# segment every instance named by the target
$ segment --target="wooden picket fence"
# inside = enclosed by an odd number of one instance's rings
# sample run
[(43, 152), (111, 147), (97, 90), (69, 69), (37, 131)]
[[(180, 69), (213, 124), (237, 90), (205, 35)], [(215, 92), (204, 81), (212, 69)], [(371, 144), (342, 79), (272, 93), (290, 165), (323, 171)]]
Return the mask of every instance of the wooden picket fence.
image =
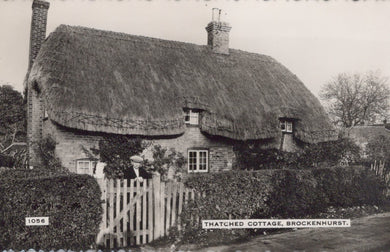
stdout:
[(193, 190), (186, 188), (183, 183), (174, 181), (162, 182), (159, 176), (155, 176), (153, 179), (146, 179), (141, 182), (137, 180), (113, 180), (97, 179), (102, 191), (103, 219), (100, 226), (100, 231), (97, 238), (97, 243), (103, 245), (107, 248), (115, 248), (148, 243), (160, 237), (167, 235), (170, 227), (177, 226), (180, 230), (180, 220), (179, 216), (185, 204), (196, 196)]
[(387, 187), (385, 192), (388, 197), (390, 194), (390, 170), (386, 169), (388, 170), (385, 169), (385, 163), (386, 162), (382, 161), (377, 162), (376, 159), (372, 165), (371, 163), (371, 170), (373, 170), (377, 176), (381, 178), (385, 183)]

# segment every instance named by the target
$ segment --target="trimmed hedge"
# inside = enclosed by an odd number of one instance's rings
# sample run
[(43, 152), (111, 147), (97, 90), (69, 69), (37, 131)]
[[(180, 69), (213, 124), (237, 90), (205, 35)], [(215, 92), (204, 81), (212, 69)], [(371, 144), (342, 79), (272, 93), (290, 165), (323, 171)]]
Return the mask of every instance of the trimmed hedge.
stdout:
[(201, 219), (226, 219), (230, 217), (234, 219), (263, 218), (317, 218), (319, 213), (326, 211), (329, 206), (340, 207), (367, 205), (379, 205), (384, 202), (383, 183), (370, 171), (362, 167), (337, 167), (308, 170), (298, 170), (284, 169), (249, 171), (232, 171), (221, 173), (199, 174), (189, 177), (185, 184), (189, 187), (195, 189), (205, 196), (197, 199), (186, 206), (182, 213), (182, 228), (181, 239), (186, 242), (206, 243), (208, 234), (221, 232), (221, 236), (232, 232), (245, 234), (246, 230), (219, 230), (207, 231), (201, 228), (201, 223), (193, 216), (197, 216)]
[[(102, 214), (101, 199), (101, 191), (95, 179), (88, 175), (79, 175), (75, 174), (67, 175), (57, 175), (49, 177), (37, 177), (23, 178), (20, 172), (7, 171), (0, 173), (0, 249), (23, 249), (30, 248), (47, 250), (56, 249), (86, 249), (95, 244), (95, 238), (98, 232)], [(43, 217), (45, 216), (49, 217), (49, 226), (25, 226), (25, 217)], [(24, 172), (29, 175), (29, 170)], [(36, 172), (31, 172), (31, 176)], [(15, 176), (11, 176), (14, 172)]]
[(364, 168), (359, 166), (355, 167), (338, 167), (331, 169), (316, 169), (312, 171), (313, 175), (319, 183), (320, 192), (323, 194), (328, 206), (343, 207), (347, 207), (365, 205), (381, 205), (384, 201), (385, 197), (383, 193), (386, 187), (383, 181), (372, 171), (367, 168)]

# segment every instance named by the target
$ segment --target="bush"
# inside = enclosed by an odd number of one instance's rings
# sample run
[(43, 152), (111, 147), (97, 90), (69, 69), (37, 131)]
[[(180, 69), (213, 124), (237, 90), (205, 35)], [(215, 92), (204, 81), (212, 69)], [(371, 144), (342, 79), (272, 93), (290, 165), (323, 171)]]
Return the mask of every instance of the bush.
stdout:
[(319, 143), (306, 145), (304, 147), (300, 152), (287, 152), (276, 149), (263, 149), (261, 143), (245, 142), (235, 147), (237, 158), (237, 162), (239, 167), (244, 170), (278, 169), (305, 169), (319, 167), (325, 167), (337, 165), (341, 163), (346, 163), (348, 164), (360, 161), (360, 148), (353, 142), (349, 139), (345, 138), (341, 138), (336, 141)]
[(181, 181), (182, 177), (185, 172), (185, 168), (186, 160), (184, 156), (181, 152), (178, 152), (173, 148), (168, 149), (163, 147), (160, 145), (154, 145), (152, 149), (152, 155), (153, 159), (152, 161), (144, 160), (143, 165), (147, 171), (155, 173), (159, 173), (162, 181), (166, 181), (172, 178), (178, 180), (176, 181)]
[[(101, 191), (95, 179), (87, 175), (57, 175), (49, 177), (38, 171), (34, 171), (28, 178), (24, 178), (21, 172), (10, 171), (1, 172), (0, 187), (0, 249), (23, 249), (30, 248), (47, 250), (56, 249), (81, 249), (88, 248), (94, 244), (96, 236), (99, 230), (99, 226), (102, 212), (100, 196), (101, 196)], [(25, 226), (25, 217), (42, 217), (45, 216), (49, 217), (49, 226)], [(34, 174), (39, 176), (30, 176)], [(11, 176), (14, 172), (15, 176)]]
[(13, 157), (5, 155), (0, 153), (0, 167), (7, 167), (12, 168), (14, 166), (15, 160), (14, 161)]
[(304, 170), (281, 169), (252, 171), (233, 171), (215, 174), (202, 174), (188, 177), (185, 183), (187, 187), (196, 189), (203, 197), (196, 198), (185, 207), (182, 213), (182, 240), (188, 242), (206, 242), (211, 232), (218, 233), (222, 236), (234, 233), (239, 236), (245, 234), (246, 230), (217, 230), (209, 231), (201, 228), (201, 222), (196, 220), (212, 219), (285, 218), (316, 218), (330, 206), (337, 207), (358, 206), (366, 204), (380, 205), (384, 202), (383, 185), (373, 172), (361, 167), (337, 167), (335, 168), (310, 169)]
[(274, 173), (273, 174), (271, 182), (273, 186), (273, 189), (266, 203), (268, 211), (256, 216), (260, 218), (268, 218), (272, 217), (283, 218), (293, 218), (302, 217), (315, 214), (325, 210), (327, 206), (327, 200), (323, 196), (316, 180), (310, 170), (303, 170), (299, 171), (295, 170), (281, 170)]
[(339, 138), (338, 140), (334, 141), (320, 143), (308, 145), (304, 148), (302, 153), (298, 156), (298, 169), (304, 169), (309, 167), (332, 166), (339, 165), (340, 163), (349, 164), (354, 163), (360, 161), (360, 148), (351, 140), (347, 138)]
[(42, 165), (36, 169), (44, 170), (48, 172), (66, 172), (66, 168), (62, 167), (61, 162), (57, 156), (56, 158), (55, 150), (57, 143), (51, 135), (47, 135), (38, 142), (38, 154), (41, 158), (42, 161)]

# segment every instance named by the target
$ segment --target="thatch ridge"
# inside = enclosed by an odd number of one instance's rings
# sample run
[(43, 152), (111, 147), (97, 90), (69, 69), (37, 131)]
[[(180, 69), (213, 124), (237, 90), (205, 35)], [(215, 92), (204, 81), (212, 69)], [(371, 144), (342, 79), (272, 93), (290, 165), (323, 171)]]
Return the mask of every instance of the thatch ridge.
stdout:
[(279, 136), (278, 119), (284, 117), (296, 119), (295, 136), (306, 142), (316, 142), (334, 139), (335, 133), (320, 103), (294, 74), (271, 57), (230, 48), (230, 55), (216, 54), (207, 46), (178, 42), (86, 28), (61, 25), (47, 38), (36, 59), (29, 77), (30, 82), (36, 81), (41, 87), (49, 116), (53, 120), (62, 125), (78, 129), (120, 134), (155, 135), (176, 135), (184, 132), (183, 108), (197, 108), (202, 111), (201, 130), (212, 135), (217, 135), (240, 140), (269, 138)]

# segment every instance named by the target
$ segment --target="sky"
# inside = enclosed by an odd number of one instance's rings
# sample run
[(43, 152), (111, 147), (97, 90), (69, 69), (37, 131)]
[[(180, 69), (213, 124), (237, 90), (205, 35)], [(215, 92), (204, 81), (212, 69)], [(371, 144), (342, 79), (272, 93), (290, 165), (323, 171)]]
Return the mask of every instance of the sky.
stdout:
[[(390, 78), (390, 1), (376, 0), (357, 1), (341, 0), (297, 0), (245, 0), (239, 1), (225, 0), (211, 1), (191, 0), (121, 0), (52, 0), (49, 9), (47, 29), (48, 34), (61, 24), (82, 26), (131, 34), (192, 43), (202, 45), (208, 43), (205, 28), (212, 16), (212, 8), (222, 8), (221, 20), (229, 22), (232, 27), (230, 34), (230, 48), (268, 55), (280, 62), (301, 79), (311, 92), (318, 97), (321, 87), (339, 73), (363, 73), (369, 71), (380, 71), (382, 76)], [(0, 0), (0, 84), (9, 83), (18, 91), (23, 91), (23, 80), (27, 72), (32, 0)]]

